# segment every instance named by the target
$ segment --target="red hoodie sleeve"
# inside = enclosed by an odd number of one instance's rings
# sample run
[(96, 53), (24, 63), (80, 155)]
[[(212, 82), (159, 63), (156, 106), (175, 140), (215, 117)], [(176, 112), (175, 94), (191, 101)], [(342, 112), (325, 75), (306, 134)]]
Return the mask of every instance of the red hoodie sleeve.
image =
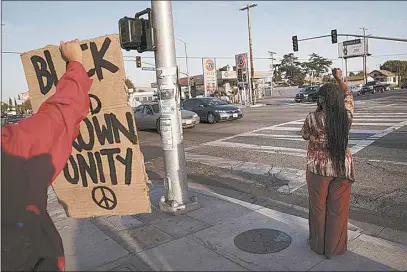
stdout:
[(59, 81), (56, 87), (56, 92), (41, 105), (37, 113), (30, 117), (15, 124), (8, 125), (2, 129), (2, 150), (11, 155), (22, 157), (26, 159), (32, 157), (45, 154), (49, 154), (54, 168), (54, 174), (50, 184), (62, 170), (72, 151), (72, 142), (78, 136), (80, 123), (87, 115), (89, 110), (90, 102), (88, 95), (92, 82), (82, 64), (78, 62), (70, 62), (67, 67), (66, 71)]

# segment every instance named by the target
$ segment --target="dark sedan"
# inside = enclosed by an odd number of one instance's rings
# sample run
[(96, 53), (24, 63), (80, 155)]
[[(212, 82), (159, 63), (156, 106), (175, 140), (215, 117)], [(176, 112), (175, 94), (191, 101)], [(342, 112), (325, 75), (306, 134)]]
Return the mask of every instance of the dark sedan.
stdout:
[(199, 116), (201, 121), (206, 122), (213, 124), (219, 121), (234, 120), (243, 118), (243, 113), (240, 108), (229, 104), (217, 98), (211, 97), (206, 97), (202, 98), (193, 98), (185, 101), (182, 105), (183, 109), (195, 112)]
[(319, 86), (309, 86), (299, 91), (301, 92), (297, 93), (294, 99), (297, 103), (305, 101), (312, 102), (316, 101), (318, 97)]

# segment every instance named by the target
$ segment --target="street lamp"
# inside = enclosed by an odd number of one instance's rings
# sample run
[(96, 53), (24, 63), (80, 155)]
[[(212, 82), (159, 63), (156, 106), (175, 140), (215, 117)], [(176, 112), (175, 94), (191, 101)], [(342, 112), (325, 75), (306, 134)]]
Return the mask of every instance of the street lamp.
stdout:
[(183, 43), (184, 44), (184, 48), (186, 60), (187, 79), (188, 89), (189, 98), (191, 98), (191, 91), (190, 80), (189, 71), (188, 60), (187, 47), (186, 42), (183, 41), (183, 40), (176, 38), (174, 39), (177, 40)]

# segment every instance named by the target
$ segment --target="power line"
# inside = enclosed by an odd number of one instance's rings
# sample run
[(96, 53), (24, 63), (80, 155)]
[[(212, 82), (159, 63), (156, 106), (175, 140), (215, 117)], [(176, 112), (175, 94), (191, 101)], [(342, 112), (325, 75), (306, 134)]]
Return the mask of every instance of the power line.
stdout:
[[(372, 55), (368, 57), (370, 58), (388, 57), (397, 56), (402, 56), (407, 55), (407, 53), (400, 53), (396, 54), (378, 55)], [(233, 60), (236, 58), (234, 57), (226, 57), (221, 56), (217, 57), (212, 57), (215, 59), (229, 60)], [(24, 53), (13, 51), (3, 51), (2, 54), (11, 54), (20, 55)], [(262, 60), (270, 60), (270, 57), (253, 57), (253, 59)], [(205, 58), (204, 56), (188, 56), (189, 59), (200, 59)], [(154, 59), (154, 57), (152, 56), (144, 56), (141, 58), (148, 59)], [(136, 58), (136, 56), (122, 56), (125, 58)], [(300, 58), (296, 60), (306, 61), (310, 59)], [(176, 58), (181, 59), (187, 58), (184, 56), (179, 56)], [(280, 57), (278, 57), (274, 59), (276, 59), (280, 61), (284, 59)], [(327, 59), (333, 61), (338, 59), (340, 58), (334, 58), (332, 59)], [(124, 60), (127, 61), (131, 61), (129, 60)]]

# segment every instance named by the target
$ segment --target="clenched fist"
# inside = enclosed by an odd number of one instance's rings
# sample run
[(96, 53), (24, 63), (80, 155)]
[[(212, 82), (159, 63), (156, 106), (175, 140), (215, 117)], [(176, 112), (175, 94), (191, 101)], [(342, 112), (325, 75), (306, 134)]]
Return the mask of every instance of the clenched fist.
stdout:
[(78, 39), (75, 39), (75, 40), (67, 42), (63, 42), (61, 41), (59, 48), (61, 52), (63, 58), (68, 62), (75, 61), (82, 63), (82, 50)]

